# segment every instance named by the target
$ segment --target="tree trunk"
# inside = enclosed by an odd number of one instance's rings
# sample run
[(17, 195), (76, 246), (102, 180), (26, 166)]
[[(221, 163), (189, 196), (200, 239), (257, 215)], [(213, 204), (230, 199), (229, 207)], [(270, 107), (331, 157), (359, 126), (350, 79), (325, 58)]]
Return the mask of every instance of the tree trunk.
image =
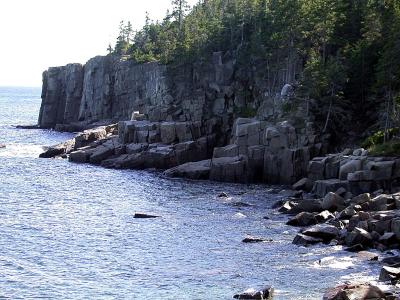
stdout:
[(327, 116), (325, 124), (323, 131), (323, 133), (325, 133), (327, 129), (330, 119), (331, 112), (333, 103), (333, 97), (332, 98), (331, 96), (330, 103)]

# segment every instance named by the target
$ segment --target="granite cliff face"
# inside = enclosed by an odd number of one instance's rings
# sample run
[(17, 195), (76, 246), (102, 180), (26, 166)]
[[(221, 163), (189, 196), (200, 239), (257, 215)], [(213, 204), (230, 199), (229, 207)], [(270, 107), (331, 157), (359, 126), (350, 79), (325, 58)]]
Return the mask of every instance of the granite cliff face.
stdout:
[[(57, 130), (78, 131), (98, 125), (118, 124), (118, 137), (115, 132), (102, 134), (102, 139), (77, 145), (56, 152), (60, 154), (70, 153), (70, 160), (95, 163), (114, 168), (151, 168), (170, 169), (165, 173), (171, 176), (197, 177), (222, 181), (243, 182), (259, 181), (273, 183), (292, 183), (306, 175), (309, 160), (326, 151), (322, 137), (316, 133), (308, 108), (309, 104), (295, 99), (292, 83), (285, 81), (288, 77), (285, 70), (271, 71), (269, 65), (262, 61), (247, 66), (239, 65), (230, 53), (215, 52), (209, 60), (190, 65), (167, 66), (156, 63), (138, 64), (114, 56), (96, 57), (88, 61), (84, 66), (76, 64), (50, 69), (43, 74), (42, 106), (38, 124), (42, 128), (53, 128)], [(299, 67), (292, 65), (291, 70)]]

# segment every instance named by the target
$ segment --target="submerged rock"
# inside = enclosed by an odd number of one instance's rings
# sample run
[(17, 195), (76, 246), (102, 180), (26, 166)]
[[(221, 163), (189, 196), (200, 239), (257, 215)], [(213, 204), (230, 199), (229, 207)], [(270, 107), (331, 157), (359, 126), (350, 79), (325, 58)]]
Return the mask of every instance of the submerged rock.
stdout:
[(247, 236), (241, 241), (244, 243), (255, 243), (271, 241), (273, 240), (269, 240), (261, 237)]
[(134, 216), (134, 218), (143, 219), (154, 218), (158, 218), (161, 216), (147, 214), (145, 213), (135, 213)]
[(269, 300), (273, 298), (274, 290), (274, 288), (270, 286), (268, 286), (258, 291), (251, 289), (247, 290), (242, 293), (234, 295), (234, 297), (232, 298), (239, 299), (252, 299)]

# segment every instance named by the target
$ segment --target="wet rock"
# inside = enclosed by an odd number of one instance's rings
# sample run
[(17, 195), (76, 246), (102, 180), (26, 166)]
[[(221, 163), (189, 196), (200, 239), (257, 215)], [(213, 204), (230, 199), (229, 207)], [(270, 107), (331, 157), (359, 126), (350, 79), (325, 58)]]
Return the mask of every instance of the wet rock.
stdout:
[(349, 284), (347, 285), (341, 285), (334, 288), (331, 288), (327, 290), (323, 297), (323, 300), (348, 300), (352, 299), (363, 300), (373, 300), (384, 299), (386, 298), (385, 294), (382, 290), (375, 286), (367, 284)]
[(329, 243), (332, 239), (336, 239), (339, 235), (339, 230), (335, 226), (326, 224), (321, 224), (323, 225), (315, 225), (302, 231), (302, 235), (303, 234), (314, 238), (321, 239), (326, 243)]
[(161, 216), (155, 215), (154, 215), (143, 213), (135, 213), (133, 217), (139, 219), (145, 219), (158, 218)]
[(253, 289), (251, 289), (247, 290), (242, 293), (234, 295), (234, 297), (232, 298), (239, 299), (252, 299), (269, 300), (273, 298), (274, 290), (271, 286), (267, 286), (261, 290), (257, 291)]
[(234, 202), (231, 202), (228, 204), (234, 207), (253, 207), (254, 205), (249, 203), (238, 201)]
[(348, 233), (345, 240), (348, 247), (349, 246), (353, 246), (357, 244), (360, 244), (364, 246), (368, 246), (372, 245), (373, 239), (370, 233), (363, 229), (356, 227), (352, 232)]
[(5, 148), (6, 148), (6, 145), (5, 144), (1, 144), (0, 142), (0, 149)]
[(76, 151), (70, 153), (69, 158), (70, 161), (78, 163), (88, 163), (90, 160), (90, 156), (97, 150), (94, 148), (90, 148), (88, 149), (84, 149)]
[(303, 246), (313, 245), (319, 243), (323, 242), (323, 239), (313, 237), (299, 233), (299, 234), (296, 235), (292, 243), (296, 245)]
[(68, 153), (74, 149), (75, 145), (75, 139), (72, 139), (65, 142), (52, 146), (48, 147), (44, 152), (39, 155), (40, 158), (52, 158), (63, 155)]
[(288, 214), (297, 214), (301, 212), (307, 212), (314, 213), (312, 212), (318, 213), (322, 211), (321, 202), (321, 200), (317, 199), (295, 199), (294, 201), (290, 201), (289, 204), (290, 209), (285, 212)]
[(104, 160), (108, 158), (113, 155), (114, 155), (114, 148), (103, 146), (105, 145), (101, 145), (97, 147), (96, 148), (93, 153), (90, 157), (89, 161), (93, 164), (99, 164)]
[(293, 184), (292, 188), (295, 190), (303, 190), (309, 192), (312, 190), (313, 186), (313, 181), (310, 179), (308, 178), (304, 178)]
[(228, 194), (226, 192), (222, 192), (216, 197), (221, 198), (228, 198)]
[(247, 236), (241, 241), (244, 243), (256, 243), (265, 242), (269, 241), (269, 242), (273, 240), (262, 238), (263, 237)]
[(346, 188), (344, 189), (349, 190), (349, 182), (345, 180), (333, 179), (329, 179), (325, 180), (318, 180), (314, 183), (313, 192), (315, 194), (321, 197), (324, 197), (327, 193), (336, 191), (341, 187)]
[(399, 238), (400, 240), (400, 218), (394, 218), (393, 220), (392, 218), (391, 225), (391, 231), (395, 233), (398, 239)]
[[(282, 213), (289, 213), (296, 205), (297, 204), (291, 201), (284, 201), (283, 205), (280, 207), (278, 211)], [(276, 204), (280, 203), (280, 202), (279, 200)]]
[(364, 193), (352, 198), (351, 202), (354, 203), (358, 204), (362, 204), (370, 201), (371, 199), (371, 197), (369, 193)]
[(389, 281), (393, 283), (397, 283), (399, 281), (400, 277), (400, 268), (387, 266), (386, 266), (382, 267), (379, 277), (379, 280), (382, 281)]
[(364, 246), (360, 244), (356, 244), (356, 245), (351, 246), (345, 249), (345, 251), (354, 252), (359, 252), (365, 250), (365, 247)]
[(277, 209), (282, 207), (285, 203), (287, 201), (283, 200), (279, 200), (277, 201), (273, 204), (271, 208), (273, 209)]
[(381, 263), (388, 266), (392, 266), (396, 264), (400, 264), (400, 256), (398, 255), (395, 256), (384, 258), (381, 260)]
[(317, 224), (317, 219), (316, 219), (314, 214), (312, 213), (305, 212), (301, 212), (287, 222), (286, 224), (292, 226), (300, 226), (300, 227), (313, 225)]
[(344, 200), (342, 197), (332, 192), (330, 192), (323, 198), (322, 205), (322, 209), (332, 211), (334, 211), (341, 208), (344, 208), (345, 201)]
[(398, 242), (399, 242), (396, 236), (393, 232), (385, 232), (379, 239), (379, 243), (384, 244), (382, 245), (389, 246), (394, 244), (398, 244)]
[(332, 213), (327, 210), (326, 210), (316, 215), (315, 216), (316, 219), (318, 223), (326, 222), (327, 221), (334, 218), (335, 217)]
[(186, 163), (173, 168), (169, 169), (164, 172), (164, 176), (165, 175), (169, 177), (179, 177), (191, 179), (196, 180), (209, 179), (210, 170), (211, 164), (211, 160), (202, 160), (204, 161), (192, 162)]
[(369, 202), (370, 204), (370, 210), (377, 211), (383, 211), (388, 210), (390, 209), (390, 205), (393, 205), (394, 203), (394, 199), (392, 195), (389, 195), (383, 194), (374, 198)]

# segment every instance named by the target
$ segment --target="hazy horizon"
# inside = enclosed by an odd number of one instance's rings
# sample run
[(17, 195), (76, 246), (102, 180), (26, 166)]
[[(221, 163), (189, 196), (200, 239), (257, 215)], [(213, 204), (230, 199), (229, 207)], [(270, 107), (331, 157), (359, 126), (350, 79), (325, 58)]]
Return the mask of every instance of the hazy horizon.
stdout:
[[(112, 2), (101, 0), (88, 0), (84, 1), (72, 0), (40, 0), (36, 1), (26, 0), (3, 0), (0, 5), (0, 38), (4, 45), (0, 53), (0, 87), (40, 87), (42, 82), (42, 72), (51, 67), (65, 65), (69, 63), (84, 63), (92, 57), (106, 54), (109, 43), (114, 44), (118, 33), (118, 28), (120, 20), (131, 21), (135, 30), (144, 26), (146, 10), (150, 15), (151, 19), (156, 20), (162, 19), (171, 5), (171, 0), (150, 0), (143, 2), (128, 0), (117, 0)], [(197, 0), (188, 0), (192, 6)]]

